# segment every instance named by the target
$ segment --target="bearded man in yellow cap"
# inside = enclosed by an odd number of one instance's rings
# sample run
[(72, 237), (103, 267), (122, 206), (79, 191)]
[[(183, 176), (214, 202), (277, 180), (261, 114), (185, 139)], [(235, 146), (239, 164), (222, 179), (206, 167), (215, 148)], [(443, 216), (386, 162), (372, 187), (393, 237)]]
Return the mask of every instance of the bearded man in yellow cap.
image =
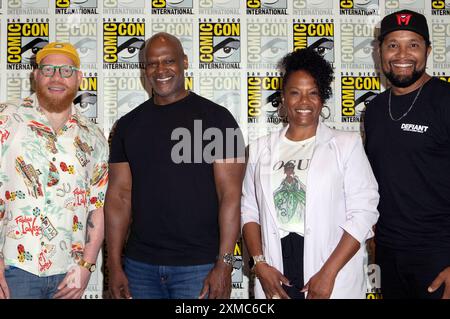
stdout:
[(87, 286), (91, 274), (96, 268), (95, 263), (104, 238), (103, 204), (108, 178), (108, 145), (102, 132), (76, 109), (72, 102), (81, 83), (80, 57), (72, 44), (52, 42), (41, 49), (36, 56), (36, 67), (33, 72), (36, 93), (22, 100), (0, 104), (0, 298), (80, 298)]

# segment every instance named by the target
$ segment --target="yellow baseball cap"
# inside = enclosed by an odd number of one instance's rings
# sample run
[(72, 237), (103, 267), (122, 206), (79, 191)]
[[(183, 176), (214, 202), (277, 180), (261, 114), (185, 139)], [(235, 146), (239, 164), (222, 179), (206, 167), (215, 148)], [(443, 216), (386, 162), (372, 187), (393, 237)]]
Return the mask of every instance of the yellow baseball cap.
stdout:
[(78, 53), (76, 49), (71, 43), (54, 42), (49, 43), (40, 50), (38, 52), (36, 55), (36, 64), (40, 64), (41, 60), (47, 56), (53, 54), (61, 54), (66, 56), (72, 60), (77, 68), (81, 67), (80, 66), (80, 59)]

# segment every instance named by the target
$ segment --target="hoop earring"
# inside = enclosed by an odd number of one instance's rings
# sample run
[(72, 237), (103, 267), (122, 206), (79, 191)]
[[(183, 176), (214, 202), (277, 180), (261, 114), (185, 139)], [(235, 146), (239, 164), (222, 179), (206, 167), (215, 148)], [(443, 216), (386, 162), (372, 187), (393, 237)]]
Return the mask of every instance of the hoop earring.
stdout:
[(331, 116), (331, 111), (329, 107), (325, 105), (322, 108), (320, 115), (322, 117), (322, 121), (324, 121), (330, 118)]

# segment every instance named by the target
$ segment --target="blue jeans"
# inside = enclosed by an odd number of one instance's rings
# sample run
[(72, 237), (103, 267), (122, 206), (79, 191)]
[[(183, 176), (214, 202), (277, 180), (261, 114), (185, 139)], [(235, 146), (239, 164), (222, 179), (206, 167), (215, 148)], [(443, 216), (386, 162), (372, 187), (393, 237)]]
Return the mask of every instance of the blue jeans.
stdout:
[(124, 270), (128, 279), (130, 292), (133, 299), (198, 299), (202, 288), (204, 280), (214, 265), (214, 263), (190, 266), (166, 266), (154, 265), (141, 262), (125, 257), (124, 264)]
[(65, 278), (66, 274), (54, 275), (46, 277), (40, 277), (16, 267), (9, 266), (5, 268), (5, 277), (10, 293), (12, 299), (51, 299), (57, 291), (57, 287), (61, 281)]

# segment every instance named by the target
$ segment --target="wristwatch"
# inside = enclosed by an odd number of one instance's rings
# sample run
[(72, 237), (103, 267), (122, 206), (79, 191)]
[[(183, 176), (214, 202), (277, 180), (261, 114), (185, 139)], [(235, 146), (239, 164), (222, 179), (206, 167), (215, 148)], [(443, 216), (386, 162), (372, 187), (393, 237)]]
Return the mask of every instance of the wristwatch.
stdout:
[(256, 256), (252, 256), (249, 261), (249, 269), (253, 271), (257, 264), (260, 263), (267, 263), (264, 255), (258, 255)]
[(236, 259), (235, 258), (233, 254), (231, 253), (226, 253), (222, 255), (222, 261), (226, 264), (232, 266), (233, 266), (234, 263)]
[(78, 264), (82, 267), (83, 267), (90, 271), (89, 272), (93, 273), (96, 269), (96, 264), (94, 263), (90, 263), (86, 261), (83, 259), (81, 259)]

